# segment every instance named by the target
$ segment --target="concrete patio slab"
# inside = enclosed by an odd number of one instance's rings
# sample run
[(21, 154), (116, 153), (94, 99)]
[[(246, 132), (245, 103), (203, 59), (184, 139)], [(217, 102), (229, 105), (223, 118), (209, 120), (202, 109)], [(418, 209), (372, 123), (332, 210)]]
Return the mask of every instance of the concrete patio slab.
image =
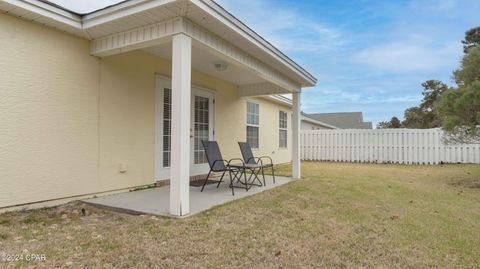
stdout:
[[(90, 204), (97, 205), (132, 213), (141, 214), (150, 214), (162, 216), (173, 217), (169, 212), (169, 186), (167, 186), (111, 195), (103, 197), (84, 200), (83, 201)], [(200, 187), (190, 187), (190, 214), (182, 217), (188, 217), (209, 209), (215, 206), (223, 204), (234, 200), (239, 199), (271, 189), (285, 184), (293, 180), (291, 178), (281, 177), (276, 177), (276, 184), (273, 184), (273, 179), (266, 176), (267, 186), (261, 187), (253, 186), (248, 192), (244, 189), (235, 188), (235, 196), (233, 196), (227, 182), (223, 182), (217, 190), (216, 184), (207, 185), (202, 193)]]

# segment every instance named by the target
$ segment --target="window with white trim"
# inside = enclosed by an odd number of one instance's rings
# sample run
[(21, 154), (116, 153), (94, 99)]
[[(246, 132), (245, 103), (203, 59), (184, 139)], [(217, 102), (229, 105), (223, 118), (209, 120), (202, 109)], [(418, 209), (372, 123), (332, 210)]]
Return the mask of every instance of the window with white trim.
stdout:
[(257, 149), (259, 148), (259, 104), (258, 104), (251, 102), (247, 102), (247, 122), (246, 131), (247, 143), (249, 143), (252, 148)]
[(288, 119), (288, 113), (283, 111), (279, 111), (279, 148), (287, 148), (287, 136), (288, 132), (287, 129), (288, 123), (287, 125)]

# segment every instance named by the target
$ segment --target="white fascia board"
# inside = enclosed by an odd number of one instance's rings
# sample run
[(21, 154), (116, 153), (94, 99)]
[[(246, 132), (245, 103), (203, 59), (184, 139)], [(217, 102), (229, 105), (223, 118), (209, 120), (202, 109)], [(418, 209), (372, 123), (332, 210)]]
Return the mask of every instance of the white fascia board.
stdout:
[(0, 0), (2, 1), (20, 8), (54, 20), (65, 24), (78, 29), (82, 29), (82, 19), (80, 16), (40, 1), (34, 0)]
[(124, 17), (141, 12), (177, 1), (178, 0), (132, 0), (117, 5), (88, 14), (83, 16), (83, 28), (86, 30), (93, 27), (116, 20), (120, 18)]
[(250, 41), (250, 42), (263, 49), (278, 61), (282, 63), (288, 67), (311, 84), (306, 86), (315, 86), (317, 79), (273, 46), (233, 16), (211, 0), (189, 0), (198, 7), (226, 25), (244, 38)]
[(280, 104), (285, 105), (291, 108), (293, 104), (292, 105), (292, 100), (279, 95), (269, 95), (267, 96), (259, 96), (264, 98), (275, 102)]
[(275, 95), (271, 97), (273, 98), (280, 101), (280, 102), (284, 102), (284, 103), (292, 105), (292, 99), (286, 97), (282, 95)]

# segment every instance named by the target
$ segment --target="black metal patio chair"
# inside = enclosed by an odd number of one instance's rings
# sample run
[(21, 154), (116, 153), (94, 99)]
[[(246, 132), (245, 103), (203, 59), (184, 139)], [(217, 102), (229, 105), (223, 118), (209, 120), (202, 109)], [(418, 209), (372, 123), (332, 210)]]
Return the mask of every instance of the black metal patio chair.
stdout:
[[(254, 176), (258, 178), (258, 173), (262, 173), (263, 180), (263, 184), (266, 185), (264, 170), (266, 168), (271, 168), (273, 179), (274, 184), (276, 183), (275, 180), (274, 167), (272, 159), (268, 156), (256, 157), (254, 157), (250, 144), (246, 142), (238, 142), (243, 158), (244, 161), (246, 165), (258, 166), (258, 170), (254, 170), (251, 172), (253, 172), (251, 176)], [(263, 161), (264, 159), (268, 159), (268, 163), (264, 163)]]
[[(216, 141), (202, 141), (208, 163), (209, 163), (210, 170), (206, 178), (202, 187), (201, 192), (203, 192), (205, 186), (209, 179), (210, 175), (217, 173), (222, 173), (220, 180), (217, 185), (217, 189), (223, 180), (224, 176), (228, 171), (230, 179), (230, 184), (229, 186), (232, 190), (232, 195), (234, 195), (234, 188), (241, 188), (234, 185), (234, 181), (236, 180), (240, 182), (241, 177), (245, 170), (240, 168), (244, 167), (244, 163), (242, 159), (236, 158), (226, 161), (222, 156), (218, 145)], [(232, 167), (232, 162), (235, 161), (240, 162), (234, 167)], [(244, 184), (247, 191), (248, 191), (248, 185)], [(245, 178), (245, 183), (247, 183), (246, 180), (246, 175)]]

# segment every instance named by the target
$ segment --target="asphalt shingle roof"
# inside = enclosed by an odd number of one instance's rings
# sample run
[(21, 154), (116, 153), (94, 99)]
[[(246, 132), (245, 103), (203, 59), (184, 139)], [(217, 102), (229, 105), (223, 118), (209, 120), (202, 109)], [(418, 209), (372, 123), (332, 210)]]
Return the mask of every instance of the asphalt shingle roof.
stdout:
[(309, 117), (319, 121), (335, 126), (341, 129), (373, 129), (372, 122), (363, 122), (363, 112), (339, 112), (337, 113), (320, 113), (308, 114), (308, 118)]

